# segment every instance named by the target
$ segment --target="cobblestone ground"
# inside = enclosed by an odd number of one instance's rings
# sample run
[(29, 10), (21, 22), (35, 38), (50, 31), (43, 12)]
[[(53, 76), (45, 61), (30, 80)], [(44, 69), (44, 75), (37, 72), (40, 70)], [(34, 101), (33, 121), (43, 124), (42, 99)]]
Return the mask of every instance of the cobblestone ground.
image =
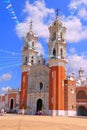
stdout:
[(59, 117), (43, 116), (37, 116), (21, 115), (12, 115), (6, 114), (8, 115), (0, 116), (0, 130), (87, 130), (87, 117)]

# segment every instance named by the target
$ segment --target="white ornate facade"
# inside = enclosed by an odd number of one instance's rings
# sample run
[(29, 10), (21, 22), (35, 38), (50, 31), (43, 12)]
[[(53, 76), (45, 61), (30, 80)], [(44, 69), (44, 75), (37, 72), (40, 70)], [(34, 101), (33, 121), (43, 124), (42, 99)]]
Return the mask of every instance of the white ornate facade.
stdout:
[[(47, 65), (45, 65), (38, 63), (40, 64), (33, 65), (30, 70), (29, 73), (28, 88), (28, 96), (27, 105), (30, 109), (29, 113), (32, 114), (36, 114), (37, 111), (43, 109), (43, 112), (47, 114), (48, 112), (48, 102), (49, 96), (48, 91), (49, 93), (48, 86), (49, 78), (48, 80), (49, 75), (48, 77), (49, 73), (49, 69)], [(39, 104), (40, 101), (40, 106)]]

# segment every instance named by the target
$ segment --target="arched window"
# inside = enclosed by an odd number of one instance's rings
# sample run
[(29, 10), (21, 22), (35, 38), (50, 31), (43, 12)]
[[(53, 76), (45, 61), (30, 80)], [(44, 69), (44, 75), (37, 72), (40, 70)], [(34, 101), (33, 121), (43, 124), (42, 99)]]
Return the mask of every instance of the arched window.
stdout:
[(56, 57), (56, 51), (54, 47), (53, 52), (53, 57)]
[(86, 93), (82, 90), (78, 92), (76, 96), (77, 99), (85, 99), (86, 97)]
[(40, 82), (40, 89), (41, 91), (43, 87), (43, 83), (41, 82)]

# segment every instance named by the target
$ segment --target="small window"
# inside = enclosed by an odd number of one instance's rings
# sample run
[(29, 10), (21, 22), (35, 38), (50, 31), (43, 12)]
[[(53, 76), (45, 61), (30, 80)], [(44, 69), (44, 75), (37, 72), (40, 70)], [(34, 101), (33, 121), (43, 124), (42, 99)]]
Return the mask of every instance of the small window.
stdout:
[(34, 57), (32, 55), (31, 59), (31, 63), (33, 66), (34, 62)]

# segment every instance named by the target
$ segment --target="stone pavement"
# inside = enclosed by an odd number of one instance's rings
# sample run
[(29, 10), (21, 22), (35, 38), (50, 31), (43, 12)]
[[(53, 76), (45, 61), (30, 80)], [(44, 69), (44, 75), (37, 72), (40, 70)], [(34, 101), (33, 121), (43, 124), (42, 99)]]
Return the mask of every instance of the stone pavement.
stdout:
[(43, 116), (34, 116), (24, 115), (6, 114), (8, 115), (0, 116), (0, 130), (87, 130), (87, 117), (77, 117), (79, 118), (75, 117), (59, 117)]

